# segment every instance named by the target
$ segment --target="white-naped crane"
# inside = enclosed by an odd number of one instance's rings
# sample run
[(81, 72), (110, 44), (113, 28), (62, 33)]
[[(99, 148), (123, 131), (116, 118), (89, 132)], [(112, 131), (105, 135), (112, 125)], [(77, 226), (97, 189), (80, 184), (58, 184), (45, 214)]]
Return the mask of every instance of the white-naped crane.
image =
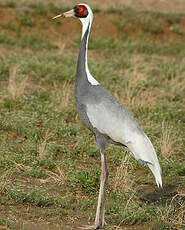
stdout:
[(148, 165), (154, 176), (158, 187), (162, 187), (161, 169), (158, 160), (156, 153), (152, 144), (148, 137), (141, 129), (138, 123), (133, 116), (122, 103), (103, 88), (99, 83), (91, 74), (88, 67), (88, 40), (93, 18), (93, 14), (91, 8), (86, 4), (78, 4), (71, 10), (56, 16), (53, 19), (60, 17), (72, 17), (79, 18), (82, 24), (82, 33), (77, 65), (75, 85), (75, 93), (76, 107), (80, 120), (84, 123), (86, 127), (92, 131), (96, 138), (96, 142), (101, 154), (101, 180), (96, 215), (94, 225), (81, 227), (84, 229), (98, 229), (103, 227), (105, 223), (104, 217), (105, 213), (105, 189), (108, 177), (108, 171), (105, 156), (105, 148), (108, 143), (124, 146), (126, 146), (134, 157), (141, 163)]

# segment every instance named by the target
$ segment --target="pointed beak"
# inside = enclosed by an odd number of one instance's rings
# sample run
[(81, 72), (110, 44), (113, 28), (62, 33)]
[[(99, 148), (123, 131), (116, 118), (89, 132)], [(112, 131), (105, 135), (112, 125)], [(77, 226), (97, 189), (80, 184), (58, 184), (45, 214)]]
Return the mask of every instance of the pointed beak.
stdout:
[(71, 10), (66, 12), (65, 12), (54, 17), (51, 19), (55, 19), (61, 17), (65, 18), (66, 17), (74, 17), (75, 15), (74, 9)]

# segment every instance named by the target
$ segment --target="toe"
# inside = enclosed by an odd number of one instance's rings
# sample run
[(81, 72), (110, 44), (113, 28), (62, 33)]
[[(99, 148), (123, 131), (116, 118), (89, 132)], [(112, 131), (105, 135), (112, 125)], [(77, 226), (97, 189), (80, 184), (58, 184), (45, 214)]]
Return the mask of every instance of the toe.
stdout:
[(86, 225), (78, 227), (78, 228), (82, 230), (95, 229), (99, 229), (101, 228), (97, 225)]

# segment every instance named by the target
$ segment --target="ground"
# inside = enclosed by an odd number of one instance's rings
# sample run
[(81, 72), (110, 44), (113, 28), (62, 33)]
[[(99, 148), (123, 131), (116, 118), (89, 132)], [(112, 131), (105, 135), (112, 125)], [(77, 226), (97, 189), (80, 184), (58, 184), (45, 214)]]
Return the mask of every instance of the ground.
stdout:
[[(0, 128), (0, 229), (55, 229), (75, 229), (79, 226), (93, 222), (95, 214), (99, 186), (100, 166), (100, 156), (93, 136), (80, 122), (76, 113), (73, 92), (75, 71), (81, 32), (81, 23), (76, 19), (72, 18), (52, 21), (53, 16), (71, 8), (78, 1), (46, 1), (42, 3), (33, 0), (9, 1), (1, 0), (0, 8)], [(126, 149), (115, 146), (108, 146), (106, 153), (110, 175), (108, 181), (106, 207), (106, 230), (141, 229), (161, 230), (168, 229), (185, 229), (185, 155), (184, 151), (185, 128), (184, 107), (185, 99), (184, 95), (185, 89), (185, 47), (184, 43), (185, 29), (185, 1), (180, 0), (171, 2), (166, 0), (160, 1), (148, 0), (128, 1), (118, 1), (114, 2), (108, 1), (87, 1), (94, 10), (94, 18), (89, 45), (89, 66), (92, 73), (99, 82), (130, 109), (152, 141), (157, 152), (163, 173), (163, 188), (158, 190), (151, 172), (132, 158)]]

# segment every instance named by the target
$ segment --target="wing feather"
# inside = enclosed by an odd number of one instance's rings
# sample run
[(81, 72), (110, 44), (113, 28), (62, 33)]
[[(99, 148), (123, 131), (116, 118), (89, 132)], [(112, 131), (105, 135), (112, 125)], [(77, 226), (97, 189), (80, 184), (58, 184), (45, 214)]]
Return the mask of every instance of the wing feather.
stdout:
[(87, 110), (87, 115), (93, 127), (97, 129), (100, 133), (105, 134), (111, 138), (112, 140), (123, 144), (127, 146), (133, 155), (138, 161), (145, 162), (151, 170), (155, 177), (157, 185), (162, 187), (161, 170), (155, 150), (151, 142), (147, 136), (140, 128), (137, 122), (129, 111), (120, 103), (110, 103), (105, 100), (95, 104), (87, 104), (86, 108)]

